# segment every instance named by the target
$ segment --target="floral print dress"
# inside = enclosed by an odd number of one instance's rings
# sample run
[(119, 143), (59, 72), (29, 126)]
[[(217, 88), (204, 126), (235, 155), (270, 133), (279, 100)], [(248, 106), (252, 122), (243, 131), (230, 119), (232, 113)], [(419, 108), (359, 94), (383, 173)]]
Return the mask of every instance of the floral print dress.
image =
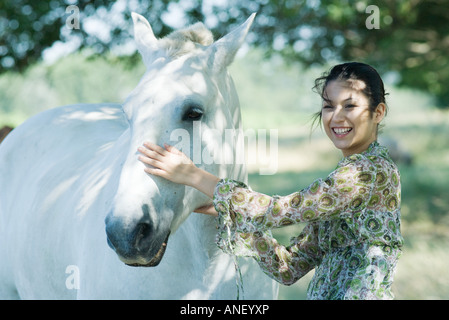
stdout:
[[(334, 171), (325, 179), (318, 179), (305, 189), (286, 196), (268, 196), (251, 190), (243, 183), (228, 179), (222, 179), (217, 185), (214, 192), (214, 206), (219, 214), (217, 244), (224, 252), (238, 256), (253, 257), (268, 276), (285, 285), (293, 284), (311, 270), (316, 269), (308, 288), (308, 299), (392, 299), (391, 285), (403, 242), (400, 230), (400, 206), (401, 192), (399, 170), (389, 156), (386, 148), (374, 141), (365, 152), (348, 156), (342, 159)], [(291, 244), (286, 247), (281, 245), (272, 237), (270, 229), (286, 226), (295, 223), (307, 223), (300, 235), (291, 239)]]

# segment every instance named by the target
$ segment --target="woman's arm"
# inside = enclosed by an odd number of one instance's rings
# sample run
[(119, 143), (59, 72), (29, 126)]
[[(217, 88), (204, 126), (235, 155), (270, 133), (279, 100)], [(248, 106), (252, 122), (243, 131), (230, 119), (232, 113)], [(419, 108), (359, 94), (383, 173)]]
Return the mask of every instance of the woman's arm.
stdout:
[(292, 238), (289, 246), (284, 246), (280, 244), (269, 234), (261, 232), (246, 234), (235, 232), (231, 232), (231, 236), (224, 228), (219, 230), (218, 246), (225, 252), (239, 256), (253, 257), (259, 265), (263, 272), (273, 279), (282, 284), (287, 285), (291, 285), (301, 278), (321, 263), (323, 254), (318, 245), (318, 223), (308, 223), (298, 237)]
[(143, 154), (138, 159), (148, 165), (145, 172), (165, 178), (173, 182), (192, 186), (213, 199), (215, 207), (223, 216), (230, 215), (233, 226), (239, 232), (248, 233), (275, 228), (290, 224), (320, 220), (327, 220), (357, 211), (361, 211), (368, 204), (376, 179), (376, 168), (371, 161), (361, 155), (355, 155), (342, 166), (338, 168), (325, 179), (318, 179), (308, 187), (302, 190), (286, 196), (276, 196), (272, 197), (250, 190), (241, 183), (225, 179), (221, 180), (217, 177), (195, 166), (192, 161), (181, 152), (172, 146), (165, 145), (165, 149), (154, 144), (147, 142), (138, 150)]
[[(348, 217), (354, 212), (361, 212), (368, 204), (374, 188), (376, 179), (376, 166), (364, 156), (359, 155), (338, 168), (325, 179), (318, 179), (305, 189), (286, 196), (270, 196), (250, 190), (240, 182), (228, 179), (224, 179), (219, 182), (215, 190), (214, 200), (215, 206), (222, 216), (229, 216), (232, 221), (232, 228), (239, 232), (248, 233), (280, 227), (291, 224)], [(227, 222), (231, 227), (231, 221)]]

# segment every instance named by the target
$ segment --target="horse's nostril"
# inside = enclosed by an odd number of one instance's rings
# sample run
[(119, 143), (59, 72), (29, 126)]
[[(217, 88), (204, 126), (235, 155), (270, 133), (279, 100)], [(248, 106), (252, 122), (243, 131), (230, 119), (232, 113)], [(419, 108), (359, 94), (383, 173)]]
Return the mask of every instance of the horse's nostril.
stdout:
[(144, 251), (148, 250), (150, 234), (151, 234), (151, 228), (149, 224), (147, 223), (139, 223), (136, 228), (135, 245), (136, 249), (139, 251)]

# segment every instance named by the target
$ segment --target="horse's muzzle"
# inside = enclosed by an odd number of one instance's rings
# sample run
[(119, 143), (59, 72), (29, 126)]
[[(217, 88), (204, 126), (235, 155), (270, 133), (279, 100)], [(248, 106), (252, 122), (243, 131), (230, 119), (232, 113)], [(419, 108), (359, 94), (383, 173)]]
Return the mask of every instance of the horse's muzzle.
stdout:
[(148, 221), (140, 221), (134, 224), (119, 218), (108, 215), (105, 221), (106, 227), (107, 243), (117, 254), (121, 261), (130, 266), (138, 266), (153, 267), (158, 265), (163, 257), (166, 249), (170, 231), (162, 232), (155, 230), (154, 226)]
[(164, 255), (166, 249), (169, 236), (170, 233), (169, 233), (156, 254), (147, 264), (133, 263), (128, 263), (124, 262), (129, 266), (138, 267), (153, 267), (158, 265), (162, 259), (162, 258)]

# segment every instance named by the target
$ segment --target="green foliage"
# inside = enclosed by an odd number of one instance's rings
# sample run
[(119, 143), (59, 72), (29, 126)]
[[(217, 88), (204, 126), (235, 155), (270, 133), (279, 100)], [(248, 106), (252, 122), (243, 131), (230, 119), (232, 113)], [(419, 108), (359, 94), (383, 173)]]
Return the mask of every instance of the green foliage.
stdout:
[[(399, 76), (398, 85), (427, 91), (437, 97), (438, 107), (449, 107), (449, 93), (447, 86), (449, 79), (449, 57), (447, 13), (449, 9), (449, 2), (438, 0), (378, 0), (374, 1), (330, 0), (321, 1), (303, 0), (262, 0), (240, 1), (235, 0), (205, 4), (202, 0), (178, 1), (161, 0), (110, 1), (69, 0), (61, 1), (8, 0), (0, 2), (0, 72), (12, 69), (21, 71), (38, 60), (44, 50), (60, 40), (78, 44), (79, 49), (90, 47), (97, 55), (124, 45), (131, 38), (131, 10), (143, 14), (151, 23), (156, 35), (163, 36), (173, 29), (166, 15), (177, 8), (184, 13), (177, 19), (177, 23), (187, 24), (204, 20), (217, 37), (224, 35), (234, 26), (240, 23), (253, 12), (259, 13), (248, 41), (262, 48), (267, 55), (280, 54), (291, 62), (301, 62), (306, 66), (325, 65), (331, 60), (358, 60), (374, 64), (383, 74), (394, 70)], [(70, 15), (65, 10), (68, 5), (76, 5), (79, 9), (80, 29), (69, 29), (65, 24)], [(95, 30), (89, 29), (87, 21), (94, 17), (106, 24), (97, 26)], [(378, 19), (379, 29), (368, 28), (366, 22), (371, 19)], [(378, 7), (378, 12), (365, 11), (370, 4)], [(125, 7), (119, 11), (120, 4)], [(106, 31), (104, 36), (98, 34)]]

